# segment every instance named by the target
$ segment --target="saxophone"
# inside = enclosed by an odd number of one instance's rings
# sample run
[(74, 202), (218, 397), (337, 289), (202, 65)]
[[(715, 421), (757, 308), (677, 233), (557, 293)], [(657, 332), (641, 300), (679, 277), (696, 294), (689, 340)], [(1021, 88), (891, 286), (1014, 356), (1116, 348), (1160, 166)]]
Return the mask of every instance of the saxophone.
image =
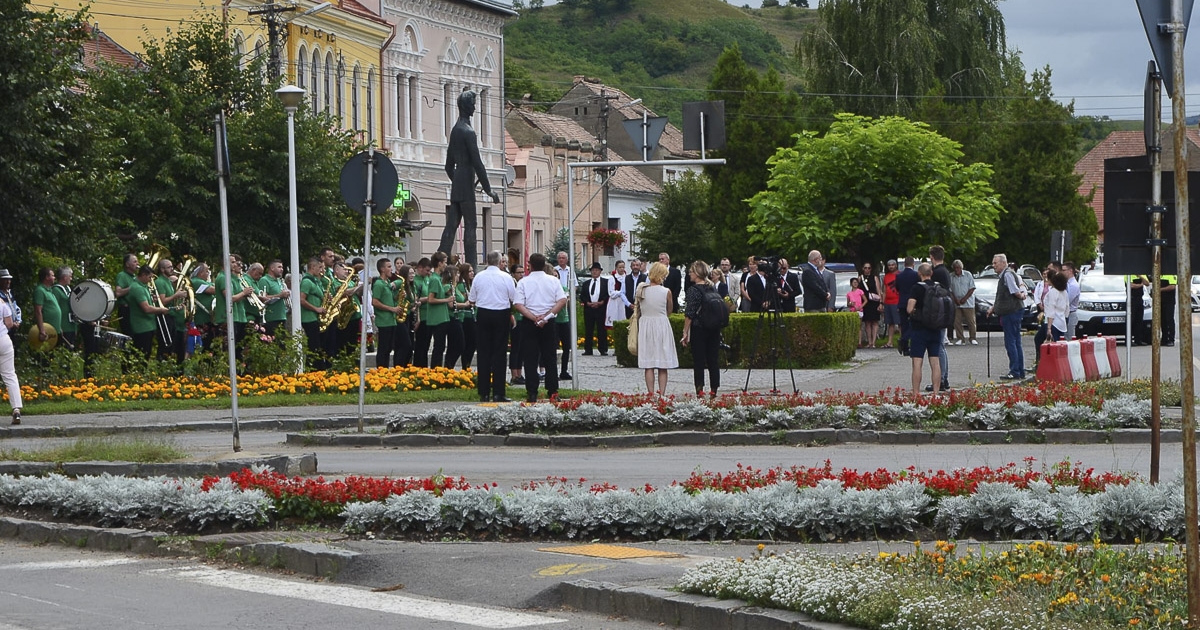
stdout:
[(412, 305), (408, 296), (409, 294), (407, 284), (407, 279), (400, 278), (391, 283), (393, 290), (397, 292), (396, 300), (399, 311), (396, 315), (397, 323), (401, 324), (406, 323), (409, 311)]
[(343, 303), (337, 305), (338, 314), (336, 320), (336, 324), (339, 329), (347, 329), (353, 316), (359, 312), (359, 306), (354, 300), (352, 292), (358, 284), (352, 281), (356, 279), (356, 274), (348, 277), (346, 281), (340, 289), (344, 295)]
[[(339, 320), (340, 312), (347, 298), (346, 292), (351, 288), (351, 283), (348, 281), (342, 284), (332, 296), (328, 298), (329, 292), (327, 288), (326, 293), (327, 299), (323, 300), (322, 304), (325, 309), (324, 314), (319, 315), (319, 330), (323, 332), (328, 329), (330, 325)], [(350, 316), (346, 316), (347, 323)], [(350, 304), (353, 306), (352, 299)]]

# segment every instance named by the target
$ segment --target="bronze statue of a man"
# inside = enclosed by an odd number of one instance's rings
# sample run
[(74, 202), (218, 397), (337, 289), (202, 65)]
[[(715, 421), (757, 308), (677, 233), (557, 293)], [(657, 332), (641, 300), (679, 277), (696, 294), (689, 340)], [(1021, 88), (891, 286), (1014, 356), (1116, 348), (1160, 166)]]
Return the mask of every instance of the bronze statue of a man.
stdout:
[(466, 262), (474, 266), (477, 262), (477, 220), (475, 202), (475, 184), (477, 178), (485, 193), (495, 202), (499, 204), (499, 196), (492, 191), (485, 168), (480, 157), (476, 133), (471, 125), (470, 118), (475, 111), (476, 95), (472, 90), (464, 90), (457, 99), (459, 117), (450, 133), (445, 170), (452, 183), (450, 201), (445, 228), (440, 240), (439, 251), (449, 254), (460, 222), (464, 224), (464, 257)]

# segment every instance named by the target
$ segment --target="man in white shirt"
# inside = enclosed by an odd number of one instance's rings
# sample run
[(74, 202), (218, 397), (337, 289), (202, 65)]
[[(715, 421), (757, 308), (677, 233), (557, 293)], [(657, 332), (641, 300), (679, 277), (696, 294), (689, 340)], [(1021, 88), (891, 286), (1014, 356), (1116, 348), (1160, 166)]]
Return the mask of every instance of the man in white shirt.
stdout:
[[(567, 368), (569, 363), (571, 342), (575, 326), (568, 316), (561, 321), (556, 322), (554, 326), (561, 351), (561, 369), (558, 380), (571, 380), (571, 376)], [(574, 289), (578, 285), (576, 275), (570, 266), (568, 253), (564, 251), (559, 251), (556, 256), (557, 264), (555, 268), (561, 286), (565, 295), (569, 296), (573, 295)], [(554, 361), (545, 364), (546, 370), (553, 370)], [(531, 267), (526, 274), (535, 268)]]
[(626, 309), (626, 317), (631, 319), (633, 308), (634, 298), (638, 285), (648, 280), (647, 276), (643, 268), (643, 262), (637, 258), (632, 258), (629, 262), (630, 270), (623, 288), (627, 304)]
[(499, 268), (502, 255), (498, 250), (488, 253), (486, 260), (487, 267), (474, 278), (468, 300), (476, 305), (477, 352), (479, 357), (477, 387), (481, 402), (511, 402), (506, 396), (505, 383), (506, 352), (512, 321), (511, 309), (516, 296), (516, 289), (511, 276)]
[(558, 394), (558, 379), (552, 368), (555, 362), (556, 334), (554, 320), (567, 303), (567, 296), (558, 280), (545, 274), (545, 255), (535, 252), (529, 259), (530, 271), (517, 283), (514, 307), (524, 318), (520, 321), (526, 389), (526, 403), (536, 403), (539, 382), (538, 369), (539, 361), (548, 367), (545, 377), (548, 398)]

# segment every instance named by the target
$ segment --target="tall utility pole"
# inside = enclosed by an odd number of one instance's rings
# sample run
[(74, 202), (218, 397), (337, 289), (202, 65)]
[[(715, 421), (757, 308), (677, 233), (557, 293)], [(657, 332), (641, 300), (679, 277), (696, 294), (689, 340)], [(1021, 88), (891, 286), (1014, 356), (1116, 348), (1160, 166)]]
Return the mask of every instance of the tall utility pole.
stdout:
[(280, 79), (281, 55), (281, 48), (287, 34), (282, 28), (286, 23), (279, 15), (296, 10), (297, 6), (284, 6), (271, 1), (256, 9), (246, 11), (250, 16), (261, 15), (268, 32), (268, 52), (269, 76), (272, 82)]
[[(610, 107), (610, 102), (619, 97), (615, 95), (608, 95), (602, 87), (600, 96), (601, 102), (600, 114), (601, 122), (601, 153), (600, 162), (608, 162), (608, 135)], [(596, 169), (602, 173), (602, 219), (604, 223), (601, 227), (608, 228), (609, 210), (609, 180), (616, 170), (609, 167)], [(598, 257), (594, 252), (593, 261)]]

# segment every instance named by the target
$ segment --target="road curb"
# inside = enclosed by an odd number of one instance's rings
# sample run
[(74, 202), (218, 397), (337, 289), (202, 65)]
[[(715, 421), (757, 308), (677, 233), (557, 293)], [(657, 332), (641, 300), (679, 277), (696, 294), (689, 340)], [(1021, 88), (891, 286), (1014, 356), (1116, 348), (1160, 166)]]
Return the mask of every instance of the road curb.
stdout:
[[(508, 435), (479, 434), (467, 435), (450, 435), (419, 433), (287, 433), (284, 443), (305, 446), (347, 446), (422, 447), (516, 447), (570, 449), (593, 448), (630, 448), (678, 446), (740, 446), (782, 444), (797, 446), (840, 444), (918, 445), (1023, 444), (1150, 444), (1151, 429), (1115, 429), (1110, 431), (1082, 429), (1038, 429), (1018, 428), (1009, 430), (983, 431), (886, 431), (831, 429), (793, 430), (781, 433), (747, 432), (665, 431), (656, 433), (617, 435), (516, 433)], [(1160, 435), (1161, 444), (1182, 442), (1182, 430), (1164, 428)]]
[(100, 461), (55, 463), (41, 462), (0, 461), (0, 474), (20, 476), (60, 473), (72, 477), (84, 475), (98, 476), (103, 474), (132, 477), (192, 477), (215, 476), (223, 477), (238, 471), (256, 466), (268, 468), (286, 476), (309, 475), (317, 473), (317, 457), (315, 452), (301, 455), (280, 455), (206, 462), (144, 463)]
[(149, 556), (183, 556), (216, 558), (244, 564), (265, 566), (320, 578), (332, 578), (352, 565), (361, 554), (315, 542), (259, 541), (251, 539), (239, 539), (238, 535), (219, 535), (199, 537), (173, 536), (166, 533), (132, 528), (106, 528), (53, 522), (35, 521), (11, 517), (0, 517), (0, 538), (9, 538), (35, 544), (51, 544), (113, 552), (123, 552)]
[(806, 615), (791, 611), (752, 606), (741, 600), (724, 600), (655, 588), (631, 587), (605, 582), (586, 580), (562, 582), (557, 589), (564, 605), (583, 611), (608, 615), (619, 615), (694, 630), (856, 630), (851, 626), (817, 621)]
[[(0, 426), (0, 439), (64, 437), (74, 437), (131, 433), (214, 432), (231, 430), (231, 419), (173, 423), (159, 423), (128, 425), (59, 425), (41, 426), (26, 424), (15, 426), (8, 425)], [(238, 426), (240, 431), (313, 431), (358, 428), (358, 416), (333, 416), (328, 417), (254, 419), (240, 420)], [(364, 426), (384, 426), (386, 419), (385, 415), (364, 416)], [(35, 420), (37, 416), (30, 416), (29, 420)]]

